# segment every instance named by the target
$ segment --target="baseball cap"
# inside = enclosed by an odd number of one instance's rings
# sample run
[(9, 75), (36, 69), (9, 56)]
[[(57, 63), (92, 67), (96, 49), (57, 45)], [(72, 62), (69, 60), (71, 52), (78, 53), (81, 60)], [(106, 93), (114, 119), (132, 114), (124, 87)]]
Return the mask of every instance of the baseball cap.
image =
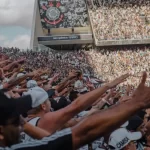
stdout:
[(7, 97), (3, 92), (0, 92), (0, 125), (5, 125), (6, 121), (11, 118), (14, 117), (18, 117), (18, 116), (23, 114), (27, 112), (31, 109), (32, 109), (32, 97), (29, 95), (15, 99)]
[(24, 97), (26, 95), (30, 95), (32, 98), (32, 104), (33, 108), (35, 108), (42, 104), (43, 103), (48, 99), (48, 95), (46, 91), (43, 89), (37, 86), (38, 87), (31, 88), (26, 92), (23, 93)]
[(18, 73), (17, 76), (17, 78), (20, 77), (24, 76), (26, 74), (22, 73)]
[(110, 134), (108, 145), (112, 147), (112, 148), (116, 150), (120, 150), (130, 143), (131, 141), (135, 141), (141, 139), (142, 137), (142, 133), (140, 132), (131, 132), (129, 131), (125, 128), (120, 128), (111, 133), (111, 136)]
[(26, 85), (28, 89), (38, 86), (37, 82), (34, 80), (30, 80), (26, 83), (28, 84)]

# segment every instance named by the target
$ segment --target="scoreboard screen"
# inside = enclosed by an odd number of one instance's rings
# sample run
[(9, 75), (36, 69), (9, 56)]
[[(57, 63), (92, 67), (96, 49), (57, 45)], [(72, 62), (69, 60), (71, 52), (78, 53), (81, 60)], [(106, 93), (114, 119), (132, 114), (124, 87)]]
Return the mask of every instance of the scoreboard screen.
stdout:
[(39, 2), (39, 8), (41, 19), (42, 26), (44, 29), (57, 28), (61, 28), (78, 27), (84, 27), (88, 25), (88, 16), (86, 4), (85, 0), (38, 0)]

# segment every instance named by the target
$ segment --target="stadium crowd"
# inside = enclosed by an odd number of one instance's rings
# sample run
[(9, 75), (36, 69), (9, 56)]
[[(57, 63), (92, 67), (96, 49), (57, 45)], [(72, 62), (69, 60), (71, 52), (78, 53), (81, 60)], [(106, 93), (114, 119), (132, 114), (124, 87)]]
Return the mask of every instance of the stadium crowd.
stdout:
[[(121, 75), (123, 73), (121, 72), (133, 74), (132, 75), (127, 81), (125, 84), (131, 84), (135, 86), (135, 87), (138, 85), (140, 73), (144, 71), (150, 72), (149, 64), (150, 56), (150, 47), (148, 46), (141, 47), (137, 46), (137, 47), (134, 46), (129, 48), (125, 47), (119, 48), (120, 49), (116, 50), (113, 48), (93, 50), (85, 52), (88, 58), (89, 62), (89, 63), (93, 69), (93, 73), (94, 72), (101, 77), (100, 79), (105, 81), (106, 80), (110, 81), (111, 80)], [(148, 84), (150, 84), (149, 79), (147, 81)]]
[[(102, 81), (110, 81), (115, 78), (121, 75), (123, 73), (121, 72), (133, 74), (132, 75), (127, 81), (124, 85), (131, 84), (135, 87), (137, 87), (139, 80), (140, 73), (144, 71), (150, 72), (150, 68), (148, 67), (150, 64), (149, 62), (150, 58), (150, 47), (148, 46), (133, 46), (133, 47), (126, 48), (128, 47), (123, 47), (119, 48), (116, 50), (113, 48), (98, 48), (97, 50), (93, 49), (86, 51), (84, 49), (75, 51), (64, 51), (46, 50), (44, 49), (40, 51), (26, 50), (28, 51), (22, 51), (16, 48), (6, 48), (0, 49), (0, 52), (7, 55), (10, 59), (15, 60), (19, 58), (26, 58), (26, 61), (22, 67), (23, 68), (27, 71), (31, 71), (34, 69), (42, 68), (47, 69), (51, 69), (51, 75), (54, 75), (55, 73), (59, 73), (61, 79), (65, 77), (68, 73), (70, 70), (74, 69), (81, 70), (81, 72), (83, 72), (85, 77), (89, 76), (90, 77), (98, 79)], [(150, 80), (148, 77), (147, 83), (150, 84), (149, 80)]]
[(53, 50), (42, 50), (39, 52), (30, 50), (24, 51), (22, 51), (16, 48), (4, 48), (0, 50), (0, 51), (8, 56), (12, 59), (14, 60), (18, 58), (18, 57), (22, 57), (27, 58), (27, 60), (24, 66), (24, 67), (29, 69), (30, 70), (40, 68), (52, 68), (52, 73), (60, 73), (61, 71), (61, 76), (65, 77), (69, 70), (70, 70), (74, 68), (78, 69), (87, 74), (93, 75), (92, 68), (91, 69), (89, 64), (88, 66), (88, 61), (86, 56), (84, 52), (82, 51), (76, 51), (70, 52), (66, 51), (61, 52)]
[[(147, 87), (146, 82), (149, 76), (148, 63), (150, 51), (148, 46), (143, 48), (139, 47), (132, 52), (132, 48), (128, 49), (123, 48), (118, 51), (106, 50), (96, 51), (92, 50), (88, 51), (64, 52), (52, 51), (31, 51), (33, 50), (22, 51), (16, 48), (0, 48), (0, 77), (1, 81), (0, 88), (0, 149), (17, 150), (21, 150), (40, 149), (44, 150), (53, 149), (62, 149), (67, 150), (74, 149), (113, 150), (150, 150), (150, 112), (149, 108), (150, 104), (150, 87)], [(102, 85), (97, 88), (90, 78), (84, 78), (84, 73), (95, 76), (99, 74), (104, 81)], [(137, 78), (137, 81), (133, 81), (132, 78)], [(123, 85), (123, 89), (119, 88)], [(142, 74), (143, 71), (148, 71)], [(139, 80), (141, 77), (141, 83)]]
[(90, 9), (89, 12), (91, 18), (91, 22), (93, 26), (94, 33), (97, 40), (116, 40), (137, 39), (145, 39), (150, 38), (150, 1), (148, 0), (127, 0), (129, 1), (121, 0), (99, 0), (99, 7), (93, 8), (95, 9)]

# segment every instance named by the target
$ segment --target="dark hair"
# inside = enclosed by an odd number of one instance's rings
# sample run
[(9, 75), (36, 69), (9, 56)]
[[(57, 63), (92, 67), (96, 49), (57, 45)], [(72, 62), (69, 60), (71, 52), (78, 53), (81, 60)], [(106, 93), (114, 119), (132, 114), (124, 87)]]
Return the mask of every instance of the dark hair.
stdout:
[(78, 96), (78, 92), (76, 91), (71, 91), (69, 96), (69, 100), (72, 101), (74, 101)]
[(118, 98), (114, 98), (113, 103), (115, 104), (120, 100)]
[(60, 97), (59, 101), (57, 103), (54, 99), (50, 99), (51, 105), (54, 110), (55, 111), (59, 110), (63, 108), (64, 108), (70, 104), (65, 97), (61, 96), (63, 97)]
[(11, 100), (8, 98), (7, 97), (1, 90), (0, 93), (1, 102), (0, 111), (0, 125), (6, 125), (8, 120), (13, 118), (20, 115), (18, 114), (20, 113), (16, 112), (15, 108), (16, 108), (14, 103), (13, 102), (14, 99), (11, 99)]
[(79, 78), (82, 74), (82, 72), (78, 71), (77, 72), (77, 78)]

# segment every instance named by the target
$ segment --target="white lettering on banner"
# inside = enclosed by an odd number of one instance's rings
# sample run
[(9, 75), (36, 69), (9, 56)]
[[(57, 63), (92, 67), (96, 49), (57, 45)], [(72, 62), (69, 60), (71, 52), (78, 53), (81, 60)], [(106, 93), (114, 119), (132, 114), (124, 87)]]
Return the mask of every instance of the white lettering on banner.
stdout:
[(129, 139), (127, 137), (123, 139), (123, 140), (116, 144), (117, 146), (117, 148), (121, 148), (122, 147), (126, 144), (128, 143)]

